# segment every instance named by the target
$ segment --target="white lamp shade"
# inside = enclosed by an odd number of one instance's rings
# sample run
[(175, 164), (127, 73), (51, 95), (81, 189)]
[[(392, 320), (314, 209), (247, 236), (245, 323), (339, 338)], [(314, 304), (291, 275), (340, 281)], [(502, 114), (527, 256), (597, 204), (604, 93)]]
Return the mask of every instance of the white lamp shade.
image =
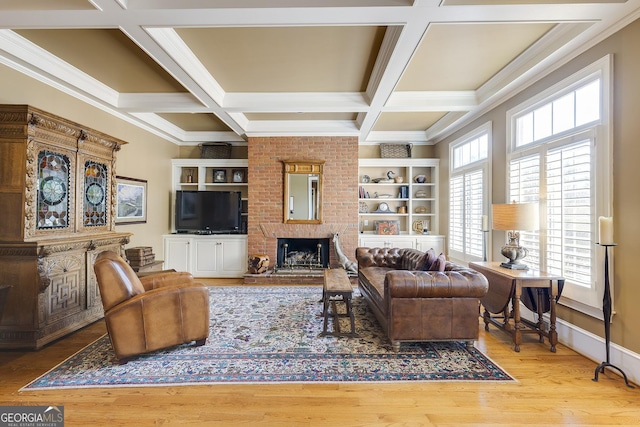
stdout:
[(513, 203), (509, 204), (492, 204), (492, 228), (496, 230), (519, 231), (536, 231), (539, 227), (539, 205), (536, 203)]

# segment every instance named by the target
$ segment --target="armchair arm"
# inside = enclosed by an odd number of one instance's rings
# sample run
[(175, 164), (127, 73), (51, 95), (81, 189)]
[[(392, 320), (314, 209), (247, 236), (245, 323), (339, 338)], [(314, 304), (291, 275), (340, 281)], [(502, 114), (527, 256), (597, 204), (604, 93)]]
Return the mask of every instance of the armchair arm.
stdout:
[(142, 277), (139, 278), (146, 291), (177, 284), (189, 284), (194, 283), (194, 279), (191, 273), (183, 272), (168, 271), (166, 272), (161, 272)]

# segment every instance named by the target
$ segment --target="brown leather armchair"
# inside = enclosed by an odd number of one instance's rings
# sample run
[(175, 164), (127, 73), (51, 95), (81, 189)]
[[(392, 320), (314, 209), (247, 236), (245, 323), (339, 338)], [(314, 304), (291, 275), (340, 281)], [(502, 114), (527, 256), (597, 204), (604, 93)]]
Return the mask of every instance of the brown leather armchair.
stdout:
[(94, 265), (95, 271), (104, 309), (107, 329), (116, 357), (121, 364), (127, 363), (131, 356), (194, 341), (196, 345), (204, 345), (209, 333), (209, 293), (205, 285), (195, 282), (191, 274), (182, 272), (164, 272), (140, 278), (123, 258), (111, 251), (106, 251), (99, 254)]

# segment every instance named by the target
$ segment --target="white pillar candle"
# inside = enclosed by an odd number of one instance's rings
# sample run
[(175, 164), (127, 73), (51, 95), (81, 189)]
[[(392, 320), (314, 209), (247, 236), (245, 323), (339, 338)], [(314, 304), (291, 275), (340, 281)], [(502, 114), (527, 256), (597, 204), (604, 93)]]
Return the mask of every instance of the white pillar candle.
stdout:
[(489, 229), (488, 223), (488, 219), (487, 215), (482, 215), (482, 226), (481, 230), (484, 231), (488, 231)]
[(604, 217), (600, 216), (599, 219), (599, 243), (602, 245), (609, 245), (614, 244), (613, 233), (613, 217)]

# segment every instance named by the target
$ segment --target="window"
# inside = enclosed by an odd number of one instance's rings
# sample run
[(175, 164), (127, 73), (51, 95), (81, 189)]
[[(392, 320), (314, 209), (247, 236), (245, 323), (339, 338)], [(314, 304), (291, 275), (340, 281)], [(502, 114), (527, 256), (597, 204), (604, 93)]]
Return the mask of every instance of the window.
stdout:
[(609, 116), (610, 57), (606, 57), (509, 112), (508, 117), (510, 141), (508, 157), (508, 199), (518, 202), (540, 202), (540, 229), (536, 232), (521, 232), (521, 245), (530, 250), (525, 262), (531, 267), (563, 276), (566, 281), (562, 302), (574, 308), (597, 317), (601, 316), (601, 304), (604, 279), (601, 269), (603, 252), (595, 243), (597, 232), (597, 217), (601, 215), (609, 216), (611, 209), (611, 198)]
[(482, 219), (488, 210), (487, 203), (489, 191), (489, 175), (488, 171), (491, 123), (484, 126), (452, 143), (450, 150), (451, 167), (449, 180), (450, 184), (449, 229), (449, 256), (454, 259), (465, 261), (482, 260), (484, 256), (484, 236), (481, 230), (482, 226)]

